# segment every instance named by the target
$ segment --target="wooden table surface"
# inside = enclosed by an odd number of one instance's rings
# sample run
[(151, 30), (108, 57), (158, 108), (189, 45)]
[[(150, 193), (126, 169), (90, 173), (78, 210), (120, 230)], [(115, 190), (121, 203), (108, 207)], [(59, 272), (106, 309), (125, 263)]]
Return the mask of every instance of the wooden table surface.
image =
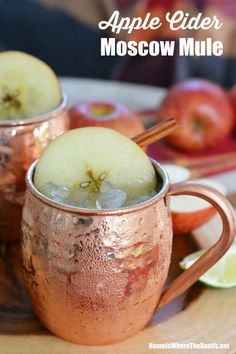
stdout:
[[(158, 313), (154, 314), (148, 326), (137, 335), (121, 343), (108, 346), (96, 346), (92, 347), (77, 345), (62, 340), (50, 334), (38, 321), (34, 315), (22, 280), (19, 253), (19, 244), (4, 245), (3, 243), (0, 247), (0, 354), (88, 354), (92, 353), (107, 354), (117, 354), (121, 353), (138, 354), (149, 353), (149, 342), (156, 343), (174, 342), (185, 343), (193, 342), (198, 343), (229, 343), (231, 349), (225, 350), (209, 351), (212, 352), (236, 354), (236, 288), (221, 290), (206, 288), (199, 284), (195, 284), (188, 292), (162, 309)], [(66, 79), (61, 82), (69, 94), (71, 104), (78, 98), (84, 99), (87, 94), (93, 92), (96, 98), (116, 98), (126, 103), (129, 99), (134, 109), (143, 109), (153, 107), (163, 97), (164, 91), (156, 88), (140, 88), (135, 85), (106, 83), (101, 81), (97, 91), (97, 81), (94, 85), (93, 80), (70, 80)], [(174, 237), (174, 243), (171, 266), (168, 278), (168, 283), (180, 273), (178, 263), (183, 257), (196, 249), (196, 245), (190, 235), (180, 235)], [(224, 183), (228, 191), (232, 193), (236, 191), (235, 181), (236, 171), (217, 176), (217, 179)], [(157, 352), (170, 353), (206, 353), (202, 350), (166, 350)], [(210, 228), (206, 227), (202, 231), (198, 229), (198, 235), (205, 237), (209, 231), (212, 232), (212, 224)]]

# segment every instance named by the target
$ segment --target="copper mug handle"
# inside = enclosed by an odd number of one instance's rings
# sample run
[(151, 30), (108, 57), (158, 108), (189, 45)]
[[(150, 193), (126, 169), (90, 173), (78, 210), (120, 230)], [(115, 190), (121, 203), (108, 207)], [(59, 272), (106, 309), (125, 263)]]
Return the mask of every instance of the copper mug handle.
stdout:
[(224, 255), (231, 245), (234, 239), (236, 232), (236, 226), (234, 210), (229, 202), (221, 193), (214, 189), (203, 184), (192, 182), (185, 182), (171, 185), (168, 195), (170, 196), (185, 195), (191, 195), (200, 197), (213, 205), (221, 216), (223, 226), (223, 230), (220, 239), (189, 268), (176, 279), (172, 283), (162, 295), (158, 304), (157, 308), (162, 307), (186, 291), (191, 286), (210, 268)]

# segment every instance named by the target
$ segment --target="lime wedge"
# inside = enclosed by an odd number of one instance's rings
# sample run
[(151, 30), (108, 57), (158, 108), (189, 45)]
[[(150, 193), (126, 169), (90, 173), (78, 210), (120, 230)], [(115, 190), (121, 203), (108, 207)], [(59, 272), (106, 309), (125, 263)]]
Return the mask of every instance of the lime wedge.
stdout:
[[(233, 244), (224, 256), (212, 267), (202, 276), (198, 279), (203, 283), (213, 287), (220, 288), (230, 288), (236, 286), (236, 244)], [(179, 263), (180, 267), (184, 270), (188, 268), (203, 254), (208, 250), (204, 249), (191, 254), (186, 257)]]

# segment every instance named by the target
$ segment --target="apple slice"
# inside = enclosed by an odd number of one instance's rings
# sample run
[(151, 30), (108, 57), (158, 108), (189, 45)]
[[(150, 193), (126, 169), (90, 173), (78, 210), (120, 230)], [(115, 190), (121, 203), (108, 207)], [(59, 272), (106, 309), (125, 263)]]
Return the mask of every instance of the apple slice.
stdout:
[(190, 178), (191, 174), (189, 169), (179, 165), (171, 164), (163, 164), (163, 166), (168, 174), (170, 181), (171, 184), (182, 182), (187, 180)]
[[(212, 205), (200, 198), (192, 196), (186, 196), (174, 196), (170, 198), (170, 207), (172, 215), (173, 228), (174, 234), (189, 233), (194, 229), (206, 223), (216, 212), (215, 208)], [(163, 165), (169, 176), (171, 184), (182, 182), (189, 180), (191, 176), (190, 170), (182, 166), (177, 165), (173, 164), (165, 164)], [(226, 193), (225, 187), (221, 184), (213, 179), (206, 178), (195, 180), (198, 182), (206, 184), (216, 189), (225, 195)]]
[(132, 111), (128, 107), (121, 103), (116, 101), (94, 101), (90, 100), (76, 103), (69, 111), (70, 119), (70, 125), (71, 129), (83, 127), (94, 126), (109, 128), (116, 130), (121, 133), (131, 138), (143, 132), (144, 131), (144, 127), (138, 116)]
[[(175, 234), (185, 233), (189, 233), (194, 229), (204, 224), (210, 220), (212, 216), (216, 213), (216, 209), (212, 205), (200, 198), (192, 196), (172, 196), (170, 202), (170, 206), (172, 214), (173, 230)], [(197, 182), (206, 184), (207, 185), (218, 190), (218, 191), (226, 195), (226, 191), (224, 186), (218, 182), (212, 179), (198, 179)]]
[(0, 119), (19, 119), (33, 117), (50, 111), (57, 107), (60, 103), (61, 97), (61, 90), (59, 82), (55, 74), (49, 66), (40, 60), (26, 53), (14, 51), (0, 52)]
[(34, 178), (34, 182), (37, 189), (39, 189), (47, 183), (52, 183), (58, 186), (65, 186), (71, 189), (75, 187), (92, 192), (97, 192), (102, 182), (110, 182), (114, 187), (127, 193), (128, 199), (137, 196), (148, 195), (156, 189), (156, 177), (154, 169), (146, 154), (133, 141), (121, 134), (111, 129), (98, 127), (87, 127), (72, 130), (63, 134), (54, 140), (46, 149), (43, 153), (37, 165)]

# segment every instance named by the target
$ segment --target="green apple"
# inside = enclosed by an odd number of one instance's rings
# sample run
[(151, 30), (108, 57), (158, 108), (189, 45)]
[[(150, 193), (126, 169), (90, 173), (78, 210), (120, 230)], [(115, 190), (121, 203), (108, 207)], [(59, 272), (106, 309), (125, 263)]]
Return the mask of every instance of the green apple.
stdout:
[(55, 74), (49, 66), (42, 61), (32, 56), (22, 52), (12, 51), (9, 51), (0, 53), (0, 119), (19, 119), (37, 116), (50, 111), (57, 107), (60, 103), (61, 99), (61, 90), (59, 82)]
[(148, 157), (138, 145), (128, 138), (121, 134), (111, 129), (98, 127), (87, 127), (72, 130), (65, 133), (57, 138), (46, 148), (38, 162), (35, 172), (34, 179), (34, 183), (37, 189), (39, 189), (50, 182), (58, 186), (64, 186), (71, 188), (76, 187), (91, 192), (98, 192), (101, 185), (104, 181), (109, 182), (116, 188), (126, 192), (128, 197), (131, 198), (135, 196), (148, 195), (156, 189), (156, 176), (155, 171)]

